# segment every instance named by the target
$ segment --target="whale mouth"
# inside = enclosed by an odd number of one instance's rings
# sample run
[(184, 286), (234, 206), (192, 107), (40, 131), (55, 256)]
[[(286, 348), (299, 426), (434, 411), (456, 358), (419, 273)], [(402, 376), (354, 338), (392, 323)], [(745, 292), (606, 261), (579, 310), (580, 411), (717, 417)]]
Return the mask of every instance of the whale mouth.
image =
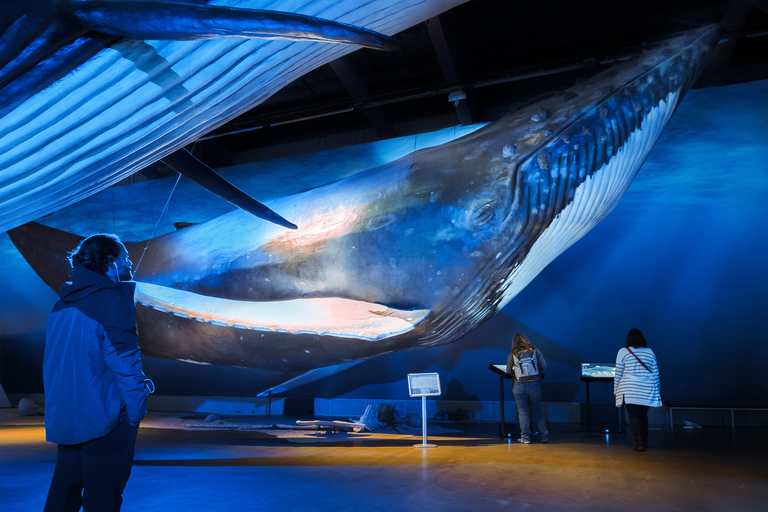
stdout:
[(425, 320), (430, 313), (428, 309), (402, 310), (379, 304), (340, 298), (318, 298), (265, 302), (251, 302), (217, 298), (144, 282), (136, 282), (136, 301), (143, 306), (184, 318), (216, 325), (249, 330), (342, 337), (376, 341), (403, 334), (412, 330)]

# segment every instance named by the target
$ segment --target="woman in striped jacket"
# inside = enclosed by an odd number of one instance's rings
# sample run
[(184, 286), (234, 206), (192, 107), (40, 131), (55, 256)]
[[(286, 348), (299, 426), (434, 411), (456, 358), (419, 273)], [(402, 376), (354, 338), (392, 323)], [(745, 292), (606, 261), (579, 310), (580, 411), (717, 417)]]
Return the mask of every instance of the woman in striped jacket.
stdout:
[(641, 452), (646, 450), (648, 433), (648, 407), (661, 407), (659, 371), (654, 351), (647, 347), (647, 343), (641, 331), (633, 328), (628, 332), (626, 346), (618, 351), (616, 362), (616, 368), (614, 382), (614, 391), (617, 407), (626, 406), (629, 415), (631, 428), (635, 443), (634, 449)]

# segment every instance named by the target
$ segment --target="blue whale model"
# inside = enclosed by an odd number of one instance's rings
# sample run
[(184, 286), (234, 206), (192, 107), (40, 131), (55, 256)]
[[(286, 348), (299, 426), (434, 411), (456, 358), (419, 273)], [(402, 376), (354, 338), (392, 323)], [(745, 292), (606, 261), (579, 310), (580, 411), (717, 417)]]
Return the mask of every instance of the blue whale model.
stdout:
[(4, 0), (0, 17), (0, 232), (73, 204), (160, 159), (229, 200), (271, 220), (281, 221), (181, 150), (185, 145), (264, 101), (284, 85), (315, 68), (353, 50), (353, 46), (390, 48), (394, 41), (380, 33), (395, 34), (466, 0), (429, 0), (409, 2), (341, 0), (271, 1), (269, 7), (281, 12), (256, 10), (266, 3), (256, 0), (140, 0)]
[[(717, 41), (719, 28), (705, 27), (671, 39), (572, 88), (512, 112), (504, 118), (453, 142), (427, 149), (317, 189), (276, 200), (268, 205), (296, 220), (301, 229), (289, 231), (239, 211), (153, 239), (151, 243), (126, 244), (135, 260), (147, 248), (136, 274), (141, 344), (145, 354), (166, 358), (271, 370), (295, 374), (323, 367), (347, 365), (372, 356), (454, 342), (496, 313), (529, 283), (545, 266), (602, 220), (619, 201)], [(63, 255), (81, 238), (34, 223), (9, 231), (12, 240), (48, 285), (57, 290), (69, 274)]]

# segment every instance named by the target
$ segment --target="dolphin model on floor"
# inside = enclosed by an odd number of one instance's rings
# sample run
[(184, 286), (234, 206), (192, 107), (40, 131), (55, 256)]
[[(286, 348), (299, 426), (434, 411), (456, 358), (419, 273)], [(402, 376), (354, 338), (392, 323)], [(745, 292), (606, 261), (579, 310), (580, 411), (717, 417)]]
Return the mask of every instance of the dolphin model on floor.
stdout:
[[(277, 371), (291, 375), (348, 365), (378, 355), (450, 343), (462, 337), (500, 310), (555, 258), (595, 226), (616, 206), (684, 95), (699, 74), (721, 31), (711, 25), (677, 36), (574, 87), (521, 108), (471, 134), (440, 146), (420, 150), (390, 163), (312, 190), (276, 200), (268, 205), (296, 219), (301, 229), (289, 231), (238, 211), (155, 238), (149, 243), (126, 244), (135, 261), (142, 260), (136, 273), (141, 345), (145, 354), (166, 358)], [(32, 222), (8, 232), (13, 242), (45, 282), (56, 291), (69, 276), (64, 254), (78, 243), (80, 237)]]
[(298, 77), (359, 47), (391, 49), (397, 44), (390, 36), (430, 18), (467, 0), (434, 0), (395, 2), (388, 0), (311, 0), (299, 3), (289, 0), (260, 1), (256, 0), (3, 0), (0, 19), (0, 232), (68, 206), (161, 159), (178, 171), (248, 211), (288, 227), (296, 227), (237, 190), (182, 149), (198, 138), (255, 106)]

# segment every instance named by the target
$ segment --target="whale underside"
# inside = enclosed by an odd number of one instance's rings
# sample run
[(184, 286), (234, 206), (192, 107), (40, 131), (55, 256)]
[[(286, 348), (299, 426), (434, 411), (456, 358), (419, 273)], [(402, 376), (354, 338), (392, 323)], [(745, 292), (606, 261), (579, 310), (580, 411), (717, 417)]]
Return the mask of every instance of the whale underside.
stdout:
[[(258, 221), (241, 210), (144, 242), (126, 244), (131, 254), (145, 253), (136, 275), (140, 342), (144, 353), (163, 358), (269, 370), (295, 375), (330, 367), (345, 367), (370, 357), (455, 342), (498, 312), (556, 257), (600, 222), (618, 203), (685, 94), (696, 79), (719, 36), (720, 28), (709, 26), (678, 35), (571, 88), (515, 110), (502, 119), (450, 143), (417, 151), (403, 158), (325, 186), (271, 202), (269, 206), (296, 220), (301, 229), (291, 231)], [(8, 232), (13, 242), (44, 281), (56, 291), (69, 276), (65, 255), (82, 237), (31, 222)]]
[(288, 227), (296, 226), (233, 187), (204, 164), (189, 156), (183, 148), (208, 132), (260, 104), (285, 85), (308, 72), (359, 47), (393, 49), (397, 43), (390, 36), (426, 20), (467, 0), (435, 0), (395, 2), (388, 0), (313, 0), (308, 2), (243, 0), (141, 0), (6, 0), (0, 14), (0, 232), (71, 205), (159, 160), (249, 212)]

